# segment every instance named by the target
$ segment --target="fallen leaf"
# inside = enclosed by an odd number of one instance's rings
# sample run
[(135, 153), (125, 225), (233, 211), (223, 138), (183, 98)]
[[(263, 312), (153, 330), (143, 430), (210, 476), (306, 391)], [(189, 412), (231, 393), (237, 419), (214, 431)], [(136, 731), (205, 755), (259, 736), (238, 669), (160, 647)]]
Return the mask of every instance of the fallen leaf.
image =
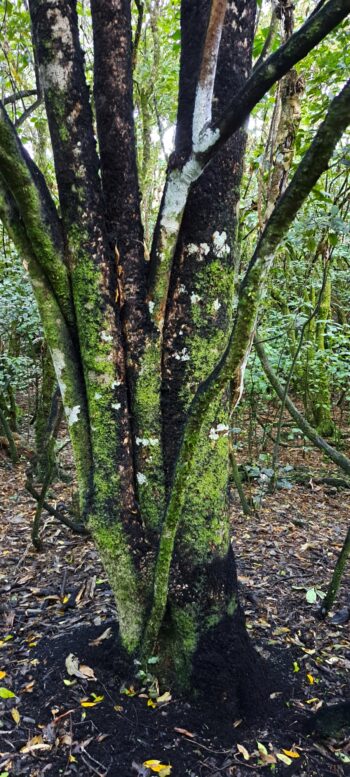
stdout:
[(90, 680), (96, 680), (97, 678), (95, 677), (94, 670), (90, 667), (86, 665), (80, 663), (79, 668), (79, 672), (86, 678)]
[(239, 744), (237, 744), (237, 749), (241, 755), (243, 755), (244, 760), (248, 761), (250, 759), (250, 755), (246, 748), (243, 746)]
[(300, 758), (300, 754), (297, 752), (292, 750), (282, 749), (282, 752), (286, 755), (291, 758)]
[(122, 688), (120, 692), (125, 695), (131, 697), (136, 695), (136, 691), (133, 686)]
[(96, 680), (94, 672), (92, 668), (88, 666), (83, 664), (79, 665), (79, 659), (75, 655), (71, 653), (66, 657), (65, 664), (67, 671), (70, 676), (74, 676), (80, 678), (92, 680)]
[(93, 640), (89, 642), (90, 647), (91, 646), (99, 646), (102, 641), (111, 637), (112, 633), (112, 628), (108, 627), (100, 636)]
[(306, 676), (310, 685), (314, 684), (315, 681), (313, 676), (311, 674), (307, 674)]
[(268, 754), (268, 752), (266, 748), (262, 743), (258, 742), (257, 741), (257, 745), (259, 753), (265, 756), (269, 755)]
[(170, 701), (171, 701), (172, 697), (169, 691), (166, 691), (161, 695), (156, 698), (157, 703), (166, 703)]
[(157, 706), (157, 705), (153, 700), (149, 698), (147, 702), (147, 706), (151, 708), (156, 708)]
[(24, 692), (30, 693), (33, 691), (35, 683), (35, 680), (32, 680), (32, 681), (25, 685), (21, 690), (21, 692), (26, 693)]
[(6, 699), (7, 698), (13, 698), (15, 697), (15, 693), (14, 693), (10, 690), (4, 687), (0, 687), (0, 698)]
[(71, 746), (72, 744), (72, 738), (70, 734), (64, 734), (59, 742), (63, 745)]
[(12, 708), (11, 710), (11, 714), (13, 719), (16, 724), (17, 725), (18, 725), (21, 719), (21, 716), (17, 708)]
[(159, 760), (151, 759), (143, 762), (143, 766), (148, 768), (152, 771), (159, 774), (162, 777), (167, 777), (167, 775), (170, 775), (172, 769), (171, 765), (162, 764)]
[(42, 735), (38, 735), (29, 740), (25, 746), (20, 749), (20, 753), (29, 753), (36, 750), (52, 750), (52, 745), (47, 744), (43, 743)]
[(292, 763), (292, 759), (286, 755), (282, 753), (276, 753), (276, 755), (277, 759), (284, 763), (286, 766), (290, 766)]
[(6, 671), (1, 670), (0, 673), (0, 680), (4, 678), (5, 676), (6, 678), (6, 673), (7, 675)]
[(104, 696), (103, 695), (101, 696), (96, 696), (94, 697), (94, 701), (84, 700), (86, 699), (81, 700), (80, 703), (82, 707), (93, 707), (100, 703), (100, 702), (104, 700)]

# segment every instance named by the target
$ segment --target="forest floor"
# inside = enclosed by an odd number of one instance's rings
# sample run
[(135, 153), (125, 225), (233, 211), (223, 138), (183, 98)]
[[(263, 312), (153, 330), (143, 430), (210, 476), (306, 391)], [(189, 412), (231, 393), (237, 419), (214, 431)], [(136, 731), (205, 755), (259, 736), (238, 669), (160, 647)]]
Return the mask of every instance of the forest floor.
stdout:
[[(34, 502), (24, 489), (26, 456), (13, 468), (4, 453), (0, 454), (0, 525), (1, 547), (0, 588), (0, 687), (0, 722), (0, 777), (76, 777), (150, 777), (156, 773), (164, 777), (243, 777), (269, 774), (306, 777), (350, 774), (350, 738), (324, 739), (303, 733), (303, 719), (323, 705), (349, 699), (350, 642), (349, 601), (350, 567), (346, 570), (333, 612), (324, 623), (317, 618), (320, 591), (324, 593), (349, 525), (350, 491), (318, 483), (311, 476), (303, 486), (286, 479), (301, 461), (307, 472), (330, 471), (320, 455), (297, 442), (292, 451), (283, 449), (284, 483), (274, 494), (263, 494), (256, 516), (244, 517), (234, 492), (232, 496), (232, 541), (237, 560), (241, 597), (251, 638), (259, 652), (278, 667), (284, 691), (271, 692), (276, 709), (251, 726), (243, 720), (226, 720), (215, 705), (199, 708), (194, 701), (176, 698), (168, 688), (161, 688), (154, 703), (147, 693), (135, 694), (132, 686), (124, 686), (123, 665), (117, 662), (115, 611), (110, 591), (96, 552), (90, 540), (73, 534), (45, 513), (42, 529), (45, 551), (37, 553), (29, 542)], [(59, 482), (52, 488), (52, 498), (68, 502), (72, 486)], [(260, 498), (265, 480), (262, 469), (247, 488)]]

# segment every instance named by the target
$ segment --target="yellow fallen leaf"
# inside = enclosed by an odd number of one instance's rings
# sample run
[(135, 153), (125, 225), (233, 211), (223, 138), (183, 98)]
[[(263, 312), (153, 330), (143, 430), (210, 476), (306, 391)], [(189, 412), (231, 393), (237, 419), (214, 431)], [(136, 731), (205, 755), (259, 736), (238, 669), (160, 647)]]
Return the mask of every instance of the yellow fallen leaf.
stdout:
[(319, 701), (318, 697), (314, 697), (305, 701), (307, 702), (305, 703), (310, 704), (315, 703)]
[(283, 753), (291, 758), (299, 758), (300, 756), (300, 754), (295, 751), (291, 750), (283, 749), (282, 750)]
[(147, 702), (147, 706), (151, 708), (156, 708), (157, 706), (157, 705), (153, 700), (149, 698)]
[(168, 702), (173, 698), (168, 690), (161, 695), (157, 697), (156, 701), (159, 703), (164, 703)]
[(257, 746), (260, 754), (267, 755), (268, 755), (268, 752), (266, 748), (262, 743), (258, 742), (257, 741)]
[(11, 710), (11, 714), (13, 719), (16, 724), (17, 725), (18, 725), (21, 719), (21, 716), (17, 708), (12, 708)]
[(4, 678), (5, 676), (6, 678), (6, 673), (7, 675), (6, 671), (2, 670), (0, 672), (0, 680)]
[(314, 684), (315, 681), (313, 676), (311, 675), (313, 674), (307, 674), (306, 676), (310, 685)]
[(43, 743), (42, 735), (38, 735), (29, 740), (26, 745), (21, 748), (20, 751), (22, 753), (29, 753), (33, 751), (40, 750), (51, 750), (53, 745)]
[(85, 700), (81, 700), (80, 702), (81, 706), (86, 707), (93, 707), (100, 703), (104, 698), (103, 694), (102, 696), (95, 696), (94, 700), (93, 701)]
[(77, 761), (76, 757), (71, 754), (70, 754), (68, 758), (68, 761), (71, 763), (76, 763)]
[(129, 687), (122, 688), (120, 692), (123, 694), (131, 697), (136, 695), (136, 691), (134, 687), (135, 686), (131, 686), (128, 688)]
[(242, 756), (243, 756), (244, 760), (248, 761), (250, 759), (250, 755), (249, 753), (245, 747), (239, 744), (237, 744), (237, 749)]
[(123, 711), (123, 707), (120, 705), (116, 705), (115, 704), (114, 709), (117, 712), (121, 712)]
[(152, 771), (161, 775), (161, 777), (167, 777), (170, 773), (172, 768), (171, 765), (162, 764), (159, 760), (154, 759), (150, 759), (144, 762), (143, 761), (143, 766), (148, 768)]

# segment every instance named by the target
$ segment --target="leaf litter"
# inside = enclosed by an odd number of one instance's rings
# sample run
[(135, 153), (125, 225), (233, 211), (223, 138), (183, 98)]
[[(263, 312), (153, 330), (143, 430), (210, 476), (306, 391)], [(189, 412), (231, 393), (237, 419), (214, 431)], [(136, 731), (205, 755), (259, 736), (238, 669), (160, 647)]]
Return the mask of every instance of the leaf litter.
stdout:
[[(292, 690), (287, 701), (280, 690), (271, 694), (276, 712), (249, 728), (244, 721), (223, 720), (218, 709), (199, 710), (193, 700), (178, 699), (165, 687), (153, 698), (130, 690), (122, 660), (115, 661), (117, 631), (114, 602), (96, 551), (89, 539), (74, 536), (47, 516), (44, 525), (45, 552), (37, 555), (29, 541), (34, 504), (24, 489), (26, 462), (21, 462), (13, 469), (5, 458), (0, 459), (0, 525), (2, 556), (0, 572), (1, 617), (0, 642), (0, 775), (31, 777), (68, 775), (123, 777), (158, 775), (176, 777), (245, 777), (252, 773), (296, 774), (307, 777), (349, 774), (350, 756), (349, 738), (321, 740), (302, 734), (302, 718), (326, 704), (341, 701), (349, 696), (350, 643), (347, 592), (350, 580), (350, 569), (346, 569), (335, 610), (327, 621), (320, 623), (315, 616), (348, 527), (350, 493), (313, 485), (299, 485), (264, 496), (257, 516), (244, 517), (233, 493), (233, 545), (236, 554), (241, 595), (249, 631), (259, 652), (269, 660), (278, 661)], [(57, 500), (68, 500), (72, 486), (60, 482), (51, 488)], [(312, 470), (322, 467), (318, 454), (308, 450), (306, 463)]]

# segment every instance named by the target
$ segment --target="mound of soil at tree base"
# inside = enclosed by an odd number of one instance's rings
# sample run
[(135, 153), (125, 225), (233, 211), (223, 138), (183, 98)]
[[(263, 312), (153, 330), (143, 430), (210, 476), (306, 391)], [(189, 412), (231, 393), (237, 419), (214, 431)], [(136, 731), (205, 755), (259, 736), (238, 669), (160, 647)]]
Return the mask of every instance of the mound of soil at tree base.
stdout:
[[(268, 723), (269, 737), (272, 730), (274, 745), (280, 740), (282, 747), (298, 738), (296, 731), (302, 727), (295, 710), (289, 710), (284, 701), (291, 698), (291, 690), (277, 681), (264, 717), (247, 727), (247, 722), (232, 718), (229, 704), (211, 698), (209, 688), (215, 678), (208, 676), (208, 697), (203, 686), (200, 700), (172, 698), (166, 689), (152, 688), (159, 700), (153, 701), (148, 687), (142, 692), (125, 679), (131, 676), (131, 667), (118, 643), (117, 625), (110, 620), (102, 625), (76, 628), (57, 637), (42, 639), (32, 660), (33, 670), (32, 677), (26, 676), (26, 687), (21, 686), (19, 677), (14, 689), (21, 698), (21, 719), (10, 742), (3, 729), (1, 753), (8, 753), (9, 775), (28, 775), (32, 777), (68, 775), (100, 775), (104, 777), (148, 777), (155, 773), (177, 777), (216, 777), (252, 774), (237, 746), (239, 742), (255, 742), (256, 756), (251, 755), (256, 774), (260, 774), (259, 757), (264, 757), (256, 748), (256, 736), (264, 746), (271, 759), (275, 758), (275, 774), (327, 775), (328, 771), (303, 770), (303, 755), (288, 768), (270, 753), (268, 741), (264, 740), (264, 731)], [(76, 656), (83, 677), (76, 677), (67, 672), (66, 659), (69, 654)], [(279, 662), (279, 678), (287, 676), (283, 662), (283, 652), (279, 651), (272, 662), (276, 667)], [(165, 766), (158, 773), (145, 764), (154, 759)], [(9, 710), (15, 708), (15, 699), (6, 700)], [(217, 647), (222, 648), (223, 644), (216, 635)], [(261, 769), (269, 767), (260, 758)], [(89, 669), (93, 670), (93, 678), (88, 679)]]

